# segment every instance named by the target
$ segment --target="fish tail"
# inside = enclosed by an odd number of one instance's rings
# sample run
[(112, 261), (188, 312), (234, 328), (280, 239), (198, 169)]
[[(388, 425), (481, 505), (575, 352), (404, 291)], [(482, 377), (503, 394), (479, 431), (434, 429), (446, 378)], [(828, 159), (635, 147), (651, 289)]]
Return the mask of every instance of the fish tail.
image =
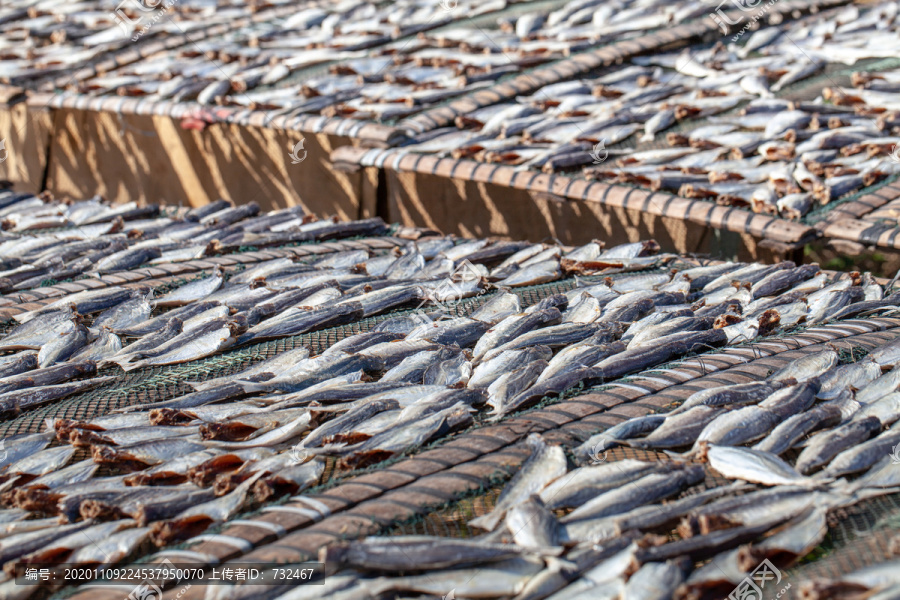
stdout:
[(700, 448), (695, 447), (690, 450), (686, 452), (682, 453), (677, 452), (669, 450), (662, 450), (665, 454), (674, 459), (679, 460), (689, 461), (698, 456), (700, 452)]

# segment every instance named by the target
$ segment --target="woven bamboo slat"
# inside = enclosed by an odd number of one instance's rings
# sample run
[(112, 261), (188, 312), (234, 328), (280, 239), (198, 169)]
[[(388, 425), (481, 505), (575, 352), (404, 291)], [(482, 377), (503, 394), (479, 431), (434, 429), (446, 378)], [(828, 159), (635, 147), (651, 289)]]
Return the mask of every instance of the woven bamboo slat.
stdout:
[(194, 103), (170, 102), (150, 102), (143, 98), (123, 97), (99, 97), (41, 94), (32, 94), (28, 99), (28, 104), (33, 107), (44, 106), (94, 112), (105, 112), (126, 115), (161, 116), (178, 120), (188, 118), (200, 119), (209, 124), (222, 123), (250, 127), (263, 127), (289, 131), (299, 131), (311, 133), (323, 133), (365, 140), (374, 146), (387, 147), (399, 142), (404, 136), (394, 128), (379, 124), (359, 120), (305, 115), (290, 117), (279, 115), (278, 111), (259, 111), (236, 107), (201, 107)]
[(751, 212), (745, 209), (719, 206), (710, 202), (685, 199), (671, 194), (591, 181), (579, 176), (557, 175), (520, 170), (510, 166), (489, 164), (468, 160), (445, 159), (397, 150), (369, 150), (358, 148), (344, 147), (333, 152), (332, 159), (336, 165), (351, 165), (372, 166), (392, 170), (435, 175), (449, 179), (489, 183), (534, 193), (545, 193), (564, 198), (635, 210), (658, 216), (671, 217), (710, 227), (790, 244), (803, 244), (815, 238), (817, 233), (813, 227)]
[(900, 214), (900, 180), (851, 201), (837, 206), (828, 213), (823, 221), (816, 225), (826, 238), (849, 241), (883, 248), (900, 249), (900, 226), (897, 221)]

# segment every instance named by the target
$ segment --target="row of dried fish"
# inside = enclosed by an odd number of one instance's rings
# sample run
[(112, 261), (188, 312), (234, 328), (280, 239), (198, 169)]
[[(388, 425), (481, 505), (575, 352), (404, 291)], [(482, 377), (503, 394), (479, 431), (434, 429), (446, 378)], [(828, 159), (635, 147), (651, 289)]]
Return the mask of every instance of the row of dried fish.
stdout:
[[(703, 11), (685, 1), (676, 5), (625, 0), (601, 6), (597, 0), (574, 0), (559, 8), (530, 11), (512, 19), (499, 17), (497, 27), (474, 25), (435, 27), (500, 11), (508, 6), (505, 0), (484, 3), (455, 1), (441, 3), (405, 2), (380, 5), (360, 3), (302, 10), (292, 17), (254, 25), (234, 33), (161, 54), (74, 85), (79, 93), (136, 95), (155, 100), (195, 101), (200, 104), (221, 103), (276, 110), (286, 115), (315, 114), (373, 120), (391, 120), (407, 116), (454, 97), (492, 85), (498, 78), (610, 41), (625, 39), (700, 15)], [(298, 80), (290, 74), (320, 63), (331, 63), (328, 73)], [(418, 30), (417, 38), (407, 37)]]
[[(803, 558), (826, 538), (828, 513), (873, 497), (897, 492), (900, 479), (890, 451), (900, 440), (892, 425), (900, 416), (897, 390), (900, 385), (900, 345), (895, 341), (876, 349), (863, 360), (838, 367), (837, 353), (830, 349), (799, 358), (765, 380), (699, 391), (672, 413), (634, 418), (594, 437), (574, 451), (582, 466), (570, 470), (563, 447), (547, 445), (536, 433), (527, 439), (532, 453), (507, 484), (490, 512), (469, 522), (471, 526), (492, 532), (466, 541), (425, 536), (376, 537), (330, 545), (319, 554), (333, 572), (330, 591), (347, 598), (379, 598), (402, 592), (444, 595), (452, 589), (457, 597), (539, 599), (715, 598), (750, 590), (778, 593), (782, 570)], [(900, 585), (894, 562), (874, 566), (836, 580), (802, 582), (799, 586), (804, 598), (839, 598), (851, 590), (862, 597), (895, 598)], [(698, 444), (700, 450), (674, 460), (648, 462), (629, 459), (606, 463), (606, 450), (615, 444), (650, 438), (662, 431), (682, 430), (683, 439), (671, 446)], [(795, 467), (776, 456), (809, 435)], [(733, 480), (732, 484), (709, 489), (700, 486), (710, 470)], [(718, 416), (697, 424), (700, 409), (721, 411)], [(753, 449), (736, 445), (763, 438)], [(813, 477), (803, 474), (825, 464), (825, 469)], [(739, 413), (755, 412), (753, 418), (735, 419)], [(778, 417), (768, 420), (760, 414), (769, 411)], [(639, 448), (660, 446), (631, 443)]]
[[(379, 119), (395, 118), (408, 115), (447, 99), (481, 88), (514, 69), (513, 64), (504, 69), (493, 70), (494, 65), (506, 66), (509, 60), (499, 55), (494, 58), (475, 53), (467, 60), (475, 65), (457, 64), (447, 67), (429, 67), (418, 64), (417, 53), (397, 57), (390, 55), (370, 57), (363, 51), (323, 48), (304, 51), (249, 48), (231, 41), (214, 40), (198, 42), (197, 46), (164, 53), (73, 86), (78, 93), (93, 95), (113, 94), (145, 97), (150, 100), (239, 105), (261, 110), (277, 110), (283, 115), (317, 114)], [(292, 73), (319, 63), (335, 63), (327, 74), (299, 80)]]
[[(341, 296), (335, 277), (328, 277), (328, 283), (299, 292), (297, 284), (266, 288), (252, 276), (225, 284), (226, 274), (219, 268), (210, 275), (180, 287), (155, 300), (152, 288), (142, 285), (102, 287), (64, 295), (32, 311), (16, 315), (17, 325), (0, 338), (3, 352), (15, 351), (2, 357), (0, 412), (16, 411), (54, 401), (109, 381), (109, 376), (76, 381), (80, 377), (95, 375), (98, 367), (118, 364), (127, 370), (146, 364), (169, 364), (202, 357), (235, 344), (236, 337), (261, 320), (291, 306)], [(101, 210), (99, 228), (121, 228), (128, 224), (137, 225), (127, 234), (105, 234), (90, 223), (47, 235), (13, 236), (0, 244), (0, 258), (8, 268), (1, 279), (6, 290), (29, 289), (60, 277), (98, 277), (147, 264), (197, 259), (219, 243), (217, 238), (240, 240), (252, 235), (264, 239), (288, 235), (298, 240), (333, 239), (385, 230), (380, 220), (336, 224), (331, 221), (313, 222), (298, 209), (287, 209), (252, 218), (259, 208), (254, 205), (235, 208), (224, 202), (187, 212), (184, 219), (163, 218), (139, 221), (122, 221), (123, 210), (109, 209), (93, 201), (69, 206)], [(325, 263), (369, 257), (368, 251), (327, 255), (314, 266), (286, 259), (266, 266), (292, 274), (298, 283), (313, 275), (332, 273)], [(308, 328), (327, 326), (314, 315), (308, 320)], [(156, 307), (177, 309), (151, 317)], [(6, 298), (15, 304), (17, 292), (11, 291)], [(281, 233), (274, 231), (278, 224), (287, 225)], [(352, 315), (354, 311), (343, 309), (341, 314)], [(317, 300), (311, 296), (321, 290)]]
[[(6, 410), (20, 410), (53, 401), (78, 391), (77, 385), (53, 386), (72, 375), (59, 364), (77, 365), (92, 375), (95, 363), (101, 367), (117, 365), (126, 371), (145, 366), (174, 364), (199, 359), (238, 345), (296, 335), (373, 316), (394, 308), (446, 301), (480, 293), (486, 285), (487, 268), (466, 262), (469, 258), (487, 260), (511, 259), (493, 270), (499, 286), (518, 286), (561, 278), (560, 249), (519, 243), (482, 241), (455, 246), (453, 238), (440, 238), (412, 245), (407, 251), (371, 257), (367, 250), (331, 253), (311, 261), (299, 262), (286, 258), (265, 262), (231, 277), (218, 268), (210, 275), (184, 285), (156, 299), (148, 289), (114, 286), (67, 295), (38, 309), (14, 316), (20, 324), (0, 339), (0, 349), (20, 351), (4, 357), (2, 374), (13, 382), (0, 403)], [(595, 243), (596, 255), (605, 257), (605, 268), (621, 267), (632, 260), (634, 269), (652, 265), (656, 259), (636, 256), (654, 245), (634, 244), (602, 252)], [(471, 265), (470, 270), (454, 276), (457, 262)], [(170, 309), (151, 318), (154, 308)], [(40, 383), (28, 384), (37, 375)]]
[[(110, 206), (96, 199), (66, 205), (23, 194), (0, 195), (0, 215), (11, 228), (9, 233), (0, 235), (0, 291), (8, 293), (39, 287), (43, 282), (85, 277), (101, 278), (108, 274), (148, 265), (184, 262), (235, 251), (252, 246), (257, 248), (385, 232), (385, 224), (377, 218), (349, 223), (337, 223), (332, 220), (318, 220), (297, 206), (260, 215), (256, 202), (234, 208), (229, 202), (220, 201), (179, 214), (161, 215), (159, 206), (139, 207), (133, 204)], [(48, 234), (39, 230), (60, 228)]]
[[(462, 15), (470, 17), (502, 10), (507, 6), (507, 1), (442, 3), (407, 0), (399, 3), (345, 2), (299, 9), (294, 15), (252, 25), (221, 37), (196, 42), (188, 47), (163, 52), (139, 62), (74, 84), (71, 88), (79, 93), (142, 96), (152, 100), (237, 104), (262, 109), (280, 109), (290, 114), (313, 113), (346, 113), (375, 114), (376, 119), (399, 116), (482, 86), (515, 68), (500, 54), (490, 57), (477, 53), (459, 52), (456, 61), (426, 39), (391, 42), (451, 22)], [(333, 63), (327, 75), (299, 80), (291, 75), (321, 63)], [(378, 51), (366, 52), (365, 48), (380, 46)], [(509, 67), (493, 72), (501, 64)]]
[[(337, 456), (340, 468), (361, 467), (396, 457), (472, 424), (475, 410), (492, 405), (494, 417), (502, 417), (584, 382), (609, 380), (694, 350), (756, 336), (759, 321), (737, 322), (736, 308), (755, 301), (777, 301), (777, 295), (794, 287), (793, 297), (824, 290), (826, 296), (855, 287), (862, 293), (839, 294), (844, 304), (861, 299), (848, 314), (891, 306), (893, 301), (875, 299), (884, 291), (866, 276), (832, 283), (815, 268), (724, 264), (670, 273), (619, 276), (608, 281), (588, 282), (567, 295), (552, 296), (523, 310), (518, 296), (502, 291), (468, 317), (437, 320), (416, 315), (388, 318), (372, 331), (350, 336), (315, 357), (304, 347), (281, 353), (233, 375), (191, 384), (193, 393), (83, 421), (60, 419), (48, 424), (49, 432), (7, 440), (6, 448), (29, 448), (7, 456), (7, 490), (0, 495), (10, 519), (31, 515), (46, 523), (29, 550), (12, 550), (8, 561), (33, 551), (31, 559), (46, 558), (51, 547), (56, 560), (82, 560), (90, 563), (123, 560), (147, 537), (159, 544), (188, 539), (241, 510), (248, 503), (300, 492), (321, 476), (324, 456)], [(492, 263), (488, 276), (521, 277), (520, 284), (552, 280), (568, 270), (649, 266), (654, 244), (638, 243), (605, 250), (597, 242), (569, 251), (532, 244), (513, 252), (482, 240), (459, 244), (437, 237), (382, 259), (406, 278), (440, 259), (482, 275)], [(83, 536), (61, 537), (50, 526), (55, 518), (86, 527), (120, 527), (108, 559), (85, 544)], [(471, 293), (483, 284), (481, 277), (457, 278), (451, 300)], [(90, 448), (91, 459), (67, 465), (76, 447)], [(98, 465), (110, 469), (111, 476), (95, 478)], [(684, 320), (693, 305), (704, 316)], [(54, 436), (63, 446), (47, 447)], [(720, 315), (722, 329), (712, 329)], [(11, 537), (17, 549), (23, 538)]]
[[(165, 0), (83, 0), (63, 5), (51, 0), (12, 0), (0, 6), (0, 55), (4, 56), (0, 68), (0, 80), (9, 83), (29, 85), (47, 77), (72, 72), (109, 53), (123, 50), (138, 38), (158, 36), (182, 36), (211, 25), (227, 23), (234, 19), (248, 16), (259, 7), (239, 0), (180, 0), (176, 2)], [(294, 0), (266, 1), (268, 7), (292, 4)]]
[[(596, 242), (563, 255), (558, 247), (483, 241), (455, 246), (450, 239), (440, 238), (396, 253), (370, 258), (365, 250), (332, 254), (309, 265), (285, 259), (261, 264), (228, 280), (221, 270), (153, 300), (146, 290), (111, 287), (67, 296), (42, 308), (15, 316), (22, 324), (0, 339), (0, 349), (22, 351), (7, 357), (9, 377), (29, 378), (34, 367), (45, 369), (61, 362), (117, 365), (124, 370), (196, 360), (239, 345), (297, 335), (375, 315), (400, 307), (438, 303), (482, 293), (489, 272), (468, 260), (509, 257), (492, 270), (496, 287), (540, 284), (560, 278), (565, 270), (584, 273), (648, 267), (660, 259), (638, 256), (654, 245), (631, 244), (605, 251)], [(521, 312), (517, 296), (505, 292), (491, 299), (482, 318), (464, 317), (423, 325), (421, 315), (391, 319), (376, 328), (413, 344), (389, 344), (385, 362), (409, 358), (420, 378), (430, 360), (444, 360), (450, 385), (465, 384), (474, 366), (530, 344), (550, 345), (502, 382), (508, 387), (488, 402), (500, 416), (548, 394), (561, 391), (581, 382), (636, 368), (635, 359), (649, 365), (701, 345), (716, 345), (750, 338), (804, 321), (818, 322), (857, 299), (890, 305), (875, 282), (847, 279), (828, 285), (814, 265), (799, 267), (786, 263), (767, 269), (734, 270), (747, 279), (741, 288), (720, 277), (720, 287), (707, 294), (695, 292), (690, 306), (691, 274), (627, 277), (611, 284), (601, 283), (543, 300), (528, 318), (510, 316)], [(31, 389), (10, 398), (10, 408), (21, 409), (59, 399), (45, 389), (35, 395)], [(591, 355), (600, 371), (572, 369), (571, 357)], [(652, 352), (644, 347), (664, 335), (674, 344)], [(793, 288), (781, 301), (765, 302), (767, 292)], [(490, 369), (516, 364), (517, 352), (511, 352)], [(551, 364), (552, 348), (575, 344)], [(179, 307), (150, 319), (153, 307)], [(447, 347), (454, 344), (459, 348), (474, 346), (470, 357)], [(97, 314), (89, 328), (82, 322), (84, 314)], [(745, 305), (752, 310), (744, 321), (739, 315)], [(495, 320), (494, 311), (511, 322)], [(462, 278), (457, 264), (467, 265)], [(496, 324), (502, 329), (496, 333), (487, 329)], [(626, 331), (623, 322), (637, 322)], [(125, 338), (138, 338), (125, 345)]]
[[(580, 453), (601, 452), (620, 443), (641, 448), (668, 449), (692, 446), (687, 456), (703, 456), (711, 445), (722, 455), (722, 446), (739, 446), (754, 443), (753, 452), (781, 456), (793, 449), (802, 448), (792, 469), (804, 476), (796, 480), (808, 483), (806, 476), (821, 469), (820, 481), (858, 473), (869, 468), (900, 440), (891, 426), (900, 418), (897, 401), (900, 384), (900, 344), (893, 342), (876, 349), (862, 360), (839, 366), (838, 352), (831, 348), (800, 358), (762, 381), (713, 388), (691, 395), (678, 408), (663, 416), (627, 421), (617, 429), (600, 434), (579, 449)], [(780, 482), (760, 481), (766, 485)]]
[[(0, 236), (0, 260), (4, 261), (2, 274), (9, 279), (12, 268), (28, 267), (28, 261), (47, 262), (54, 259), (53, 253), (61, 254), (59, 260), (70, 265), (91, 256), (93, 268), (84, 267), (83, 272), (95, 275), (133, 268), (145, 263), (182, 262), (216, 254), (235, 252), (242, 247), (266, 247), (316, 241), (321, 239), (383, 233), (386, 225), (379, 219), (368, 219), (343, 224), (331, 219), (319, 219), (298, 206), (259, 214), (259, 204), (252, 202), (235, 207), (224, 199), (190, 210), (168, 208), (165, 215), (157, 205), (140, 206), (136, 203), (110, 205), (98, 197), (78, 202), (62, 202), (26, 194), (5, 191), (0, 193), (0, 217), (7, 233)], [(23, 275), (17, 274), (15, 284), (22, 283)], [(48, 233), (40, 230), (62, 229)]]
[[(387, 319), (371, 333), (352, 337), (301, 368), (301, 379), (244, 386), (229, 384), (174, 404), (192, 406), (251, 392), (297, 392), (335, 376), (359, 376), (387, 371), (386, 380), (417, 383), (433, 368), (432, 377), (450, 387), (477, 382), (493, 386), (487, 399), (495, 418), (526, 407), (541, 398), (587, 382), (605, 380), (657, 364), (695, 349), (743, 341), (800, 323), (889, 309), (895, 304), (870, 277), (848, 277), (832, 283), (815, 266), (716, 265), (670, 274), (624, 276), (614, 281), (591, 283), (570, 292), (550, 297), (522, 312), (517, 295), (503, 292), (471, 316), (435, 321), (423, 314)], [(366, 251), (335, 253), (309, 266), (284, 259), (262, 264), (226, 282), (221, 270), (154, 300), (143, 291), (112, 287), (67, 296), (40, 309), (15, 316), (22, 324), (0, 339), (0, 349), (21, 351), (5, 357), (6, 408), (18, 410), (56, 400), (79, 389), (74, 384), (52, 387), (67, 377), (72, 364), (92, 375), (94, 365), (117, 365), (124, 370), (192, 361), (240, 345), (302, 334), (407, 306), (428, 306), (481, 293), (486, 285), (487, 267), (468, 262), (469, 258), (509, 257), (492, 270), (498, 287), (528, 285), (557, 280), (565, 271), (610, 270), (650, 266), (660, 259), (640, 256), (649, 246), (640, 242), (605, 251), (595, 242), (561, 256), (560, 248), (484, 241), (454, 246), (451, 239), (440, 238), (370, 260)], [(153, 306), (179, 307), (149, 319)], [(470, 277), (459, 279), (458, 262), (466, 263)], [(97, 314), (89, 328), (82, 322), (84, 314)], [(345, 347), (368, 356), (347, 358)], [(501, 379), (500, 375), (514, 364), (519, 367)], [(306, 372), (323, 368), (329, 376)], [(126, 346), (124, 337), (137, 339)]]
[[(797, 220), (816, 205), (829, 202), (900, 172), (900, 163), (890, 157), (897, 141), (894, 115), (898, 101), (894, 72), (854, 74), (854, 84), (875, 88), (852, 93), (828, 87), (811, 103), (773, 99), (773, 94), (823, 72), (829, 62), (872, 59), (889, 55), (896, 44), (884, 45), (885, 38), (896, 39), (896, 3), (886, 3), (864, 10), (854, 6), (812, 18), (762, 29), (747, 37), (743, 45), (718, 43), (711, 47), (637, 58), (597, 78), (549, 84), (526, 97), (480, 109), (457, 119), (457, 128), (438, 129), (418, 136), (407, 150), (554, 171), (567, 170), (595, 163), (584, 170), (586, 177), (668, 191), (690, 198), (700, 198)], [(669, 128), (703, 118), (704, 125), (665, 135), (672, 149), (607, 149), (640, 133), (640, 142), (650, 142)]]

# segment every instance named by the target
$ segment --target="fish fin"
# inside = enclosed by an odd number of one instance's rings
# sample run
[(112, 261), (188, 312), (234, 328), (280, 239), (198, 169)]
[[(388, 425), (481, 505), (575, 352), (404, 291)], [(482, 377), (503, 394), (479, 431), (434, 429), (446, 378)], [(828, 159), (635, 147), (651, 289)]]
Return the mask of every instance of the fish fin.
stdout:
[(348, 446), (348, 443), (344, 442), (336, 442), (332, 443), (328, 443), (320, 447), (309, 448), (301, 447), (302, 450), (312, 455), (326, 455), (334, 453)]
[(259, 383), (238, 381), (239, 382), (235, 382), (242, 387), (245, 393), (252, 393), (264, 391), (268, 391), (268, 388), (263, 384)]
[(679, 460), (690, 461), (696, 457), (700, 454), (700, 448), (695, 447), (690, 450), (686, 452), (682, 453), (664, 449), (662, 451), (671, 458)]
[(140, 360), (132, 363), (124, 362), (118, 362), (119, 366), (126, 372), (140, 368), (147, 364), (145, 360)]
[(900, 487), (889, 487), (885, 488), (879, 487), (863, 487), (853, 491), (852, 503), (857, 503), (867, 499), (900, 492)]
[(496, 511), (492, 511), (492, 512), (473, 519), (468, 522), (468, 525), (482, 529), (486, 531), (493, 531), (499, 523), (504, 513), (497, 514)]
[[(578, 565), (570, 561), (563, 559), (561, 559), (554, 555), (555, 556), (545, 556), (544, 560), (548, 570), (554, 573), (577, 573), (579, 569)], [(546, 549), (557, 551), (557, 554), (561, 553), (564, 549), (561, 547)]]

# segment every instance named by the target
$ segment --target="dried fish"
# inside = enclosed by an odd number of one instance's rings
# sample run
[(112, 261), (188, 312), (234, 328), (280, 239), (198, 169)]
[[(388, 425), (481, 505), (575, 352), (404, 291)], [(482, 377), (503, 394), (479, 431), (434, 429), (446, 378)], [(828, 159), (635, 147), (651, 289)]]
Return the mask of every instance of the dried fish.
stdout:
[(577, 508), (595, 496), (623, 485), (655, 472), (666, 472), (672, 469), (657, 464), (628, 459), (612, 463), (580, 468), (567, 473), (543, 489), (540, 493), (541, 498), (548, 508), (554, 510), (562, 508)]
[(825, 464), (842, 451), (848, 448), (866, 440), (882, 429), (881, 421), (874, 417), (863, 417), (814, 436), (799, 455), (796, 461), (796, 470), (802, 473), (808, 473)]
[(212, 275), (212, 276), (192, 282), (178, 288), (156, 300), (156, 305), (160, 307), (168, 307), (181, 306), (205, 298), (220, 288), (224, 281), (224, 273), (218, 268)]
[(778, 455), (782, 454), (794, 446), (807, 435), (820, 428), (832, 427), (840, 423), (845, 417), (846, 408), (844, 404), (837, 402), (819, 404), (808, 411), (791, 416), (779, 424), (762, 440), (752, 447), (756, 449)]
[(492, 512), (472, 520), (469, 524), (490, 531), (494, 530), (505, 516), (506, 512), (532, 495), (539, 492), (546, 486), (566, 473), (566, 460), (562, 449), (557, 446), (548, 446), (537, 434), (532, 434), (527, 438), (527, 443), (532, 452), (529, 458), (516, 473), (512, 480), (505, 486)]
[(811, 486), (822, 485), (817, 481), (804, 477), (799, 469), (795, 469), (773, 454), (763, 451), (740, 447), (717, 446), (709, 445), (706, 453), (711, 467), (723, 475), (727, 477), (765, 485), (790, 485)]
[(252, 476), (230, 493), (215, 500), (190, 507), (168, 520), (155, 522), (151, 527), (150, 536), (154, 543), (161, 546), (176, 540), (185, 539), (203, 531), (211, 525), (225, 521), (235, 515), (245, 503), (249, 490), (264, 473), (260, 472)]
[(537, 360), (499, 377), (488, 386), (487, 390), (489, 395), (488, 404), (493, 407), (492, 416), (499, 416), (507, 413), (507, 406), (511, 399), (515, 398), (534, 384), (540, 375), (546, 368), (548, 363), (544, 360)]
[(680, 468), (676, 468), (666, 473), (650, 473), (622, 487), (605, 492), (595, 497), (561, 519), (561, 523), (565, 524), (622, 513), (638, 506), (666, 498), (701, 480), (705, 477), (702, 467), (694, 465)]

